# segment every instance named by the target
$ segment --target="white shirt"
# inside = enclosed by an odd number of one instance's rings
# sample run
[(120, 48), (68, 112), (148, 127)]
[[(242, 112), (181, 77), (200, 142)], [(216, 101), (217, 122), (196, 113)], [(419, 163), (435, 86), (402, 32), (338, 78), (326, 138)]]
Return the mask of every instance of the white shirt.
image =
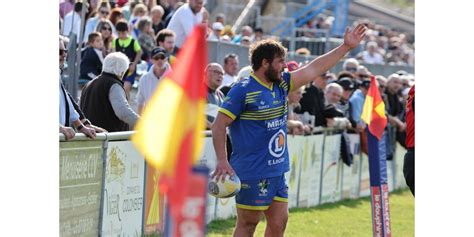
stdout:
[(181, 48), (185, 41), (188, 35), (190, 35), (195, 25), (202, 23), (202, 8), (199, 13), (195, 14), (192, 11), (187, 2), (175, 12), (171, 19), (169, 24), (167, 28), (175, 32), (176, 36), (176, 47)]
[(64, 18), (63, 28), (62, 35), (67, 36), (71, 33), (71, 31), (76, 34), (77, 38), (77, 42), (79, 43), (79, 38), (81, 22), (81, 18), (79, 14), (74, 11), (72, 11), (68, 13)]
[(69, 126), (72, 127), (72, 122), (79, 119), (79, 115), (77, 111), (75, 110), (73, 105), (69, 97), (66, 92), (66, 98), (65, 98), (63, 90), (61, 87), (61, 82), (59, 82), (59, 116), (59, 123), (64, 126), (66, 123), (66, 106), (69, 106)]
[(97, 24), (99, 20), (99, 17), (96, 16), (96, 17), (91, 18), (87, 20), (85, 28), (83, 42), (87, 42), (89, 34), (95, 31)]
[(139, 81), (137, 96), (136, 98), (138, 107), (139, 106), (145, 106), (146, 104), (152, 96), (156, 89), (156, 88), (163, 78), (164, 76), (169, 74), (172, 70), (169, 64), (167, 62), (166, 66), (166, 70), (160, 78), (157, 78), (153, 71), (153, 66), (151, 67), (149, 71), (142, 76)]
[(384, 60), (382, 56), (382, 55), (378, 54), (380, 53), (375, 52), (373, 56), (367, 51), (363, 51), (362, 54), (362, 59), (364, 63), (371, 64), (384, 64)]
[(236, 81), (236, 78), (235, 77), (230, 75), (226, 73), (225, 73), (223, 77), (223, 80), (221, 86), (218, 88), (222, 88), (223, 86), (227, 86), (231, 84)]

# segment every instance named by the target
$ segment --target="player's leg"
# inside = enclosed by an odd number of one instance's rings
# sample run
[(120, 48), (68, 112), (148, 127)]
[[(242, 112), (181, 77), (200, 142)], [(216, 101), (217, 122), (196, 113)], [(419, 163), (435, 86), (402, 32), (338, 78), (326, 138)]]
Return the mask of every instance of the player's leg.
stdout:
[(237, 222), (236, 227), (234, 232), (234, 236), (253, 236), (254, 231), (262, 216), (262, 212), (268, 209), (269, 205), (271, 204), (273, 195), (270, 195), (268, 191), (269, 185), (268, 179), (244, 180), (241, 179), (241, 190), (236, 196), (237, 218)]
[(275, 196), (272, 198), (272, 202), (267, 210), (264, 211), (267, 222), (265, 233), (265, 236), (284, 236), (284, 233), (288, 219), (288, 187), (284, 175), (280, 175), (282, 176), (274, 179), (273, 182), (277, 181)]
[(403, 171), (406, 183), (409, 187), (414, 197), (415, 195), (415, 163), (414, 158), (415, 160), (414, 153), (414, 149), (409, 149), (405, 155), (404, 160), (404, 162)]
[(238, 208), (237, 209), (237, 221), (235, 229), (233, 235), (235, 237), (250, 237), (254, 234), (256, 227), (260, 220), (263, 211), (249, 210)]
[(126, 74), (125, 78), (123, 79), (124, 85), (124, 87), (123, 85), (126, 95), (128, 101), (130, 101), (131, 100), (130, 95), (132, 88), (133, 85), (135, 81), (136, 75), (137, 75), (136, 72), (131, 72), (127, 71)]
[(265, 237), (280, 237), (284, 236), (284, 231), (285, 231), (288, 219), (288, 203), (286, 202), (278, 201), (274, 200), (270, 206), (268, 210), (264, 211), (265, 216), (267, 221), (265, 232)]

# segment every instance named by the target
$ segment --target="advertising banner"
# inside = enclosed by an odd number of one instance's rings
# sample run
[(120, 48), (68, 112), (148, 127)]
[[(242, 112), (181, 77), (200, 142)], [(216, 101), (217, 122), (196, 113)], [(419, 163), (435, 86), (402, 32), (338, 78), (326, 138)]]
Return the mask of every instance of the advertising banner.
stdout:
[(394, 183), (395, 179), (394, 174), (394, 161), (392, 160), (388, 161), (387, 159), (386, 163), (387, 169), (387, 178), (389, 191), (392, 192), (394, 189)]
[(299, 184), (298, 207), (307, 207), (314, 206), (318, 205), (319, 201), (320, 189), (320, 179), (321, 165), (322, 155), (323, 139), (323, 135), (312, 135), (303, 137), (304, 141), (302, 145), (303, 145), (302, 159), (301, 164), (301, 171)]
[(137, 151), (130, 141), (117, 141), (108, 143), (105, 173), (104, 202), (103, 209), (102, 232), (102, 236), (142, 236), (143, 216), (144, 181), (145, 171), (145, 160)]
[(370, 196), (371, 193), (370, 188), (370, 182), (369, 163), (368, 158), (365, 154), (361, 154), (360, 158), (361, 164), (361, 176), (360, 183), (359, 188), (360, 186), (359, 195), (361, 197), (365, 197)]
[[(352, 173), (350, 197), (353, 198), (358, 198), (361, 187), (360, 183), (361, 179), (361, 173), (362, 169), (361, 165), (360, 139), (360, 135), (358, 134), (346, 134), (349, 139), (350, 148), (351, 152), (353, 155), (353, 163), (351, 167), (351, 173)], [(344, 167), (345, 170), (348, 167)], [(367, 168), (367, 173), (368, 171), (368, 166)]]
[(204, 146), (202, 155), (199, 160), (199, 165), (205, 165), (210, 171), (211, 174), (215, 169), (216, 165), (216, 156), (215, 151), (213, 146), (212, 137), (206, 137), (204, 142)]
[(159, 191), (158, 183), (159, 181), (159, 173), (157, 170), (147, 163), (146, 164), (145, 201), (143, 222), (144, 228), (144, 234), (163, 233), (164, 229), (165, 199), (164, 201), (165, 197)]
[(210, 223), (212, 220), (216, 219), (216, 212), (217, 198), (208, 194), (207, 196), (206, 211), (206, 224)]
[(285, 172), (285, 178), (288, 184), (288, 202), (289, 208), (297, 207), (299, 186), (300, 170), (301, 166), (301, 162), (303, 154), (303, 146), (304, 136), (288, 136), (287, 139), (288, 145), (288, 149), (290, 168), (289, 172)]
[(395, 173), (396, 187), (397, 189), (409, 187), (406, 184), (405, 178), (404, 177), (403, 170), (404, 156), (406, 152), (406, 149), (401, 146), (401, 145), (397, 143), (396, 145), (395, 158), (394, 156), (395, 164)]
[(367, 128), (367, 138), (368, 144), (370, 179), (372, 206), (373, 236), (391, 237), (390, 220), (389, 210), (388, 189), (386, 158), (386, 134), (383, 133), (379, 141)]
[(235, 195), (234, 197), (226, 198), (216, 198), (216, 211), (215, 215), (216, 219), (225, 219), (233, 217), (235, 217), (237, 214), (235, 199)]
[(352, 174), (352, 169), (354, 166), (354, 164), (353, 164), (349, 167), (342, 162), (339, 162), (339, 165), (342, 170), (341, 174), (342, 184), (341, 193), (341, 197), (342, 199), (346, 199), (351, 198), (351, 193), (353, 182), (352, 184), (353, 179)]
[(60, 167), (59, 180), (59, 196), (60, 236), (99, 236), (99, 225), (100, 207), (102, 187), (103, 171), (102, 145), (104, 141), (77, 141), (75, 142), (60, 142), (60, 148), (59, 163)]
[(340, 194), (341, 190), (341, 186), (339, 180), (340, 175), (338, 175), (338, 166), (340, 154), (341, 136), (339, 133), (334, 135), (328, 135), (325, 137), (324, 152), (323, 162), (322, 179), (322, 186), (321, 203), (325, 203), (339, 201), (341, 196)]

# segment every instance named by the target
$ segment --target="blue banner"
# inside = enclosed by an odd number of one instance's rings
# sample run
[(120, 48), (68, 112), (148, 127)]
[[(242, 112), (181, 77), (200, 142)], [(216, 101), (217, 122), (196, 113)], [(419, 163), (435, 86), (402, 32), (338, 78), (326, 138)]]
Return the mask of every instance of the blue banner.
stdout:
[(372, 220), (373, 230), (373, 236), (391, 237), (390, 218), (388, 194), (387, 172), (386, 157), (386, 132), (384, 132), (380, 141), (376, 137), (372, 135), (368, 129), (366, 129), (368, 143), (369, 167), (371, 191)]

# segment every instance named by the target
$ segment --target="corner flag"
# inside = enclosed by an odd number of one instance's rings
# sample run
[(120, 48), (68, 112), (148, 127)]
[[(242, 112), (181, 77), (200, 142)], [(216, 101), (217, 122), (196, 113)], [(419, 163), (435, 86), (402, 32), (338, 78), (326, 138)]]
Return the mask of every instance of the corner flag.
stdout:
[(171, 74), (166, 76), (158, 86), (146, 107), (142, 116), (135, 127), (136, 133), (132, 136), (132, 141), (148, 162), (160, 172), (160, 179), (159, 184), (160, 192), (167, 194), (172, 216), (177, 214), (181, 208), (189, 189), (191, 167), (199, 158), (204, 142), (203, 132), (205, 128), (205, 108), (207, 101), (207, 93), (204, 81), (204, 72), (207, 62), (206, 26), (200, 25), (195, 27), (192, 33), (187, 39), (177, 56), (178, 60), (173, 64), (173, 70)]
[(385, 106), (378, 89), (374, 76), (371, 76), (371, 81), (367, 96), (366, 96), (362, 114), (361, 118), (368, 126), (370, 132), (380, 140), (383, 132), (387, 124), (387, 119), (385, 115)]

